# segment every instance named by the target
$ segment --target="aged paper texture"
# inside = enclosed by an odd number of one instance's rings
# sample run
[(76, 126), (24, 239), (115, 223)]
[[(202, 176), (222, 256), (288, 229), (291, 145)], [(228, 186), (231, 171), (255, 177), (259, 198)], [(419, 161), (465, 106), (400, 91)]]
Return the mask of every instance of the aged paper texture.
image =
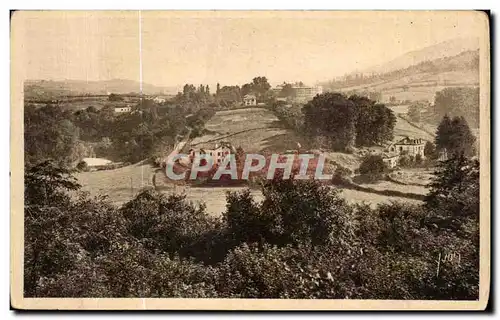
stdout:
[(199, 310), (482, 310), (488, 304), (490, 280), (490, 43), (488, 14), (476, 11), (14, 11), (11, 20), (11, 304), (16, 309)]

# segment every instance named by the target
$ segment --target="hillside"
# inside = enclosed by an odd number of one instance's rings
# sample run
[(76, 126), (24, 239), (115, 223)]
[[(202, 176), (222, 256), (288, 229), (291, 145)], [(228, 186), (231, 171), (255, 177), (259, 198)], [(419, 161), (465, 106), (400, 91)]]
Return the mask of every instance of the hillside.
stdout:
[[(451, 44), (445, 43), (405, 55), (386, 65), (365, 71), (366, 73), (346, 76), (343, 80), (336, 80), (322, 84), (326, 90), (350, 93), (377, 92), (382, 94), (381, 102), (387, 102), (392, 98), (401, 101), (427, 100), (433, 102), (435, 93), (447, 87), (463, 86), (468, 87), (477, 87), (479, 83), (479, 49), (467, 50), (473, 47), (472, 42), (461, 47), (462, 51), (458, 53), (459, 47), (455, 41)], [(372, 73), (367, 71), (379, 70), (381, 73)], [(402, 68), (396, 69), (397, 66), (405, 66)], [(450, 50), (444, 50), (449, 46)]]
[(418, 64), (425, 61), (434, 60), (457, 55), (465, 51), (474, 51), (479, 49), (479, 38), (457, 38), (417, 50), (409, 52), (386, 63), (360, 71), (362, 73), (368, 74), (371, 73), (384, 73), (406, 68), (410, 66)]
[(297, 149), (297, 142), (305, 145), (304, 140), (290, 129), (285, 129), (276, 116), (269, 110), (255, 107), (235, 110), (219, 111), (206, 123), (205, 127), (208, 131), (208, 133), (191, 141), (190, 147), (197, 148), (212, 148), (215, 143), (223, 141), (227, 141), (236, 146), (241, 146), (247, 152), (283, 152), (289, 149)]
[[(80, 95), (104, 95), (108, 93), (116, 93), (120, 94), (133, 93), (140, 93), (140, 83), (134, 80), (112, 79), (113, 80), (97, 81), (71, 80), (60, 81), (44, 80), (27, 80), (24, 84), (24, 90), (25, 98), (33, 99), (38, 98), (55, 98), (63, 96)], [(169, 87), (160, 87), (145, 83), (143, 83), (143, 93), (148, 94), (177, 94), (177, 88)]]

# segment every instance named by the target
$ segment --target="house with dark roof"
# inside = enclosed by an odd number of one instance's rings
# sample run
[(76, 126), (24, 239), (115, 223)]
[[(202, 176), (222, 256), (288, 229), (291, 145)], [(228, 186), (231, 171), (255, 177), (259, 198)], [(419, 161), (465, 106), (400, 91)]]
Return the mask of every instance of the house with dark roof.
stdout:
[(243, 102), (245, 106), (256, 106), (257, 104), (256, 96), (252, 94), (248, 94), (243, 97)]
[(397, 166), (399, 159), (399, 154), (395, 152), (386, 152), (382, 154), (381, 154), (383, 162), (385, 163), (388, 168), (393, 168)]
[(414, 157), (419, 155), (424, 159), (424, 155), (425, 141), (420, 138), (414, 138), (406, 137), (398, 141), (393, 144), (388, 148), (389, 152), (394, 152), (400, 155), (409, 155)]

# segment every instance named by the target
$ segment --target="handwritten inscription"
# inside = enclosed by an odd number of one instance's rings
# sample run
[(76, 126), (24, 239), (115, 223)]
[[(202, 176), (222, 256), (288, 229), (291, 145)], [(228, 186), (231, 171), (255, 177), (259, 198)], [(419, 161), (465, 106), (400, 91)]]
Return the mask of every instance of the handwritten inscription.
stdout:
[(440, 252), (438, 258), (437, 263), (436, 278), (437, 276), (438, 278), (441, 265), (446, 263), (460, 265), (461, 260), (461, 256), (460, 253), (455, 252), (451, 252), (443, 254), (441, 253)]

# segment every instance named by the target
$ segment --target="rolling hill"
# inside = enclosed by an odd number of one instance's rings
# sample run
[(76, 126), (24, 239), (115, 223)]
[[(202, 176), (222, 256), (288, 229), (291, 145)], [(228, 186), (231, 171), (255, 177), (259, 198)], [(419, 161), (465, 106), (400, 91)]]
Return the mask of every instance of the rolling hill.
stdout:
[(435, 93), (447, 87), (463, 86), (468, 87), (477, 87), (479, 83), (479, 52), (477, 39), (463, 39), (446, 42), (406, 54), (388, 63), (366, 70), (362, 73), (358, 73), (354, 75), (348, 75), (342, 80), (331, 81), (322, 84), (326, 90), (350, 93), (375, 92), (382, 93), (382, 102), (387, 102), (393, 97), (399, 101), (406, 101), (426, 100), (433, 102)]
[(360, 73), (368, 74), (373, 73), (385, 73), (401, 69), (427, 61), (454, 56), (466, 51), (474, 51), (479, 49), (479, 38), (457, 38), (450, 40), (431, 46), (409, 52), (401, 56), (386, 63), (360, 71)]
[[(51, 80), (27, 80), (24, 84), (24, 90), (25, 98), (55, 98), (63, 96), (82, 95), (104, 95), (108, 93), (126, 94), (127, 93), (140, 93), (140, 82), (132, 80), (113, 79), (111, 80), (96, 81), (74, 80), (55, 81)], [(171, 87), (161, 87), (143, 83), (142, 87), (143, 93), (151, 95), (156, 94), (177, 94), (177, 88)]]

